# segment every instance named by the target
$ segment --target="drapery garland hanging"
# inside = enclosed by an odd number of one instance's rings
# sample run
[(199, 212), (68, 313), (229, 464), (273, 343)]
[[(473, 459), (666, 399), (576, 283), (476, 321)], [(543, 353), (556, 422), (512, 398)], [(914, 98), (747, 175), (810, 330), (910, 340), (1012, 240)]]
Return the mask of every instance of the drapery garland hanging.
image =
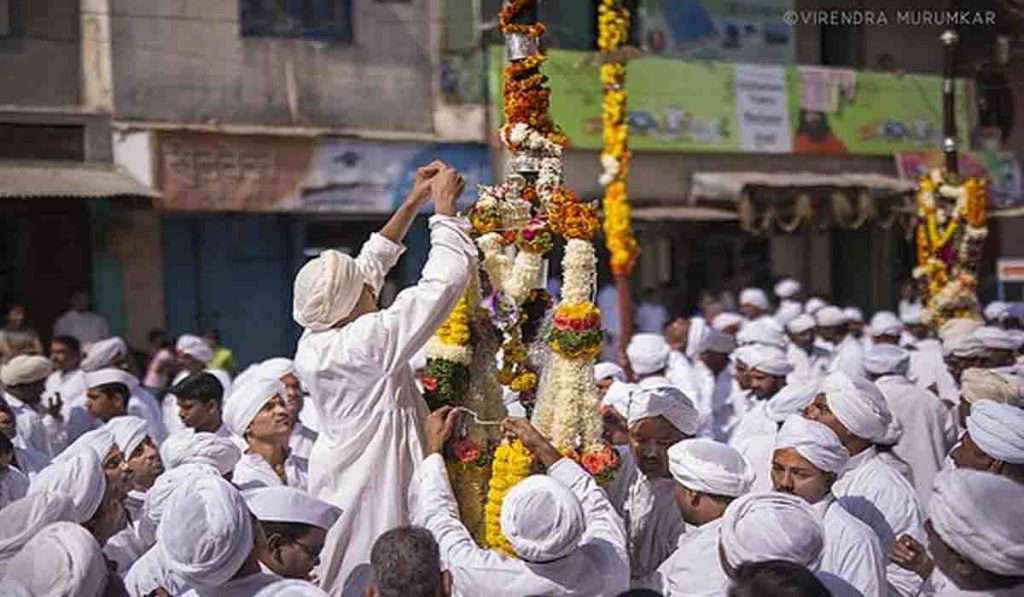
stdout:
[(626, 107), (628, 94), (625, 88), (626, 64), (620, 53), (628, 39), (630, 23), (630, 13), (621, 0), (601, 0), (598, 21), (599, 30), (598, 43), (602, 56), (600, 76), (604, 92), (602, 106), (603, 139), (604, 147), (601, 156), (602, 173), (598, 181), (604, 188), (603, 206), (605, 242), (611, 256), (611, 270), (615, 277), (630, 277), (639, 249), (632, 229), (627, 187), (631, 154), (628, 148), (628, 125)]
[(959, 177), (936, 169), (920, 180), (917, 201), (918, 226), (916, 231), (917, 263), (913, 274), (922, 289), (924, 301), (923, 321), (935, 330), (951, 318), (980, 319), (980, 308), (977, 298), (977, 267), (988, 231), (987, 226), (987, 184), (984, 179)]

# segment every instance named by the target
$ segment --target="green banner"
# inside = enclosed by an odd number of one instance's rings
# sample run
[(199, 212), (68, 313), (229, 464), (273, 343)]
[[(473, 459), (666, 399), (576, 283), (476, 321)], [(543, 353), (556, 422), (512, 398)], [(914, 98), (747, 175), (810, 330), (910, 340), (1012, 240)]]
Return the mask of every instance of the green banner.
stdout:
[[(881, 155), (939, 147), (941, 140), (942, 121), (941, 78), (936, 76), (903, 75), (811, 67), (752, 65), (646, 56), (630, 61), (627, 80), (631, 148), (640, 151), (755, 152)], [(601, 91), (595, 53), (552, 49), (544, 69), (552, 91), (551, 109), (554, 119), (563, 127), (573, 147), (596, 150), (601, 148)], [(502, 113), (501, 74), (504, 67), (504, 48), (492, 48), (491, 94), (500, 122)], [(968, 106), (964, 82), (957, 81), (958, 137), (968, 139)], [(781, 101), (785, 104), (757, 113), (758, 108)], [(737, 88), (737, 71), (743, 72), (743, 83)]]

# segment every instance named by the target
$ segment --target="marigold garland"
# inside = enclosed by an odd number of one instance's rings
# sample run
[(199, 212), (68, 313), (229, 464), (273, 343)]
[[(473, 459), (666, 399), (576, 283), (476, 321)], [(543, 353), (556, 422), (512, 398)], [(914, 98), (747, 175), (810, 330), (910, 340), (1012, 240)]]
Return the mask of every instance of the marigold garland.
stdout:
[(970, 178), (960, 182), (938, 168), (920, 180), (917, 201), (918, 224), (915, 235), (918, 266), (913, 272), (923, 291), (925, 306), (922, 318), (926, 324), (936, 329), (951, 318), (980, 319), (980, 306), (977, 299), (977, 266), (987, 234), (987, 185), (984, 179)]
[(487, 546), (500, 552), (509, 557), (516, 557), (514, 550), (501, 530), (501, 508), (506, 495), (511, 488), (531, 474), (533, 459), (531, 454), (520, 441), (509, 441), (505, 440), (496, 448), (492, 464), (485, 515), (485, 541)]
[(598, 181), (605, 187), (603, 201), (605, 242), (611, 256), (611, 270), (615, 277), (628, 277), (631, 273), (639, 248), (632, 229), (630, 207), (628, 201), (627, 183), (631, 154), (628, 148), (628, 126), (626, 106), (628, 95), (625, 89), (626, 67), (623, 62), (611, 62), (610, 55), (622, 49), (628, 39), (631, 14), (621, 0), (602, 0), (599, 9), (599, 48), (606, 58), (600, 69), (600, 76), (604, 91), (602, 106), (602, 116), (604, 148), (601, 157), (603, 172)]

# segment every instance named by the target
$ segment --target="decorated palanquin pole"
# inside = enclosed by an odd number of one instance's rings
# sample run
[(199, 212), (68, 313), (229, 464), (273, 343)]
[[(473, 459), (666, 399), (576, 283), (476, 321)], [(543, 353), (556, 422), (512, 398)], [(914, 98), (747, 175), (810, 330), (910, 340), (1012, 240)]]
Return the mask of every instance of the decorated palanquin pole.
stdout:
[[(603, 344), (600, 313), (592, 301), (596, 288), (596, 255), (591, 241), (600, 226), (595, 205), (583, 202), (564, 185), (561, 156), (567, 140), (548, 114), (550, 90), (540, 69), (546, 59), (540, 41), (545, 29), (536, 19), (536, 0), (511, 0), (501, 9), (500, 22), (506, 43), (507, 64), (503, 78), (504, 122), (499, 136), (510, 157), (505, 180), (493, 187), (481, 186), (477, 202), (468, 214), (481, 256), (481, 272), (476, 273), (461, 301), (428, 346), (424, 380), (425, 396), (431, 408), (449, 405), (472, 411), (446, 458), (463, 522), (480, 544), (514, 556), (500, 528), (500, 507), (509, 489), (533, 471), (533, 458), (520, 442), (502, 438), (496, 422), (504, 416), (503, 393), (528, 405), (537, 400), (532, 422), (559, 449), (601, 480), (609, 480), (618, 466), (617, 453), (601, 441), (597, 391), (593, 379), (593, 363)], [(544, 258), (560, 240), (564, 242), (562, 297), (548, 318), (549, 303), (543, 288)], [(550, 357), (530, 358), (539, 349)], [(491, 296), (482, 296), (483, 278)]]
[(917, 220), (916, 235), (917, 265), (914, 276), (922, 293), (924, 306), (923, 322), (937, 331), (946, 321), (955, 318), (981, 319), (980, 307), (977, 297), (977, 268), (987, 234), (987, 185), (984, 179), (962, 177), (958, 170), (953, 69), (953, 53), (957, 38), (956, 32), (946, 31), (941, 38), (945, 46), (945, 57), (943, 89), (945, 168), (934, 170), (920, 180), (917, 196)]
[(601, 54), (600, 75), (603, 91), (602, 114), (604, 148), (601, 154), (602, 173), (599, 180), (604, 188), (603, 206), (605, 243), (610, 255), (611, 271), (616, 283), (620, 316), (619, 347), (623, 352), (633, 332), (632, 305), (630, 279), (639, 250), (632, 228), (627, 182), (631, 155), (628, 146), (627, 93), (625, 89), (627, 57), (624, 50), (629, 37), (631, 15), (623, 0), (600, 0), (598, 19), (598, 43)]

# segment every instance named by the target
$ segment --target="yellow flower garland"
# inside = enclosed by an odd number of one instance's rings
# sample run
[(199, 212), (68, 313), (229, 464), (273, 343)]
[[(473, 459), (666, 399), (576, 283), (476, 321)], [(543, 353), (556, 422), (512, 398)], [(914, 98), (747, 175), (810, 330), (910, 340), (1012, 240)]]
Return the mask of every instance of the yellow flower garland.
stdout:
[[(608, 62), (601, 65), (600, 74), (604, 90), (602, 113), (604, 148), (602, 155), (602, 163), (605, 167), (605, 174), (600, 178), (605, 190), (603, 202), (606, 245), (611, 255), (611, 270), (616, 277), (629, 276), (639, 249), (632, 229), (626, 182), (629, 171), (630, 153), (628, 149), (628, 124), (626, 116), (626, 103), (628, 95), (624, 88), (626, 71), (625, 63), (619, 62)], [(599, 10), (599, 49), (604, 53), (619, 51), (628, 39), (630, 15), (621, 0), (602, 0)]]
[(470, 324), (470, 308), (467, 291), (460, 299), (449, 316), (436, 332), (437, 339), (443, 344), (449, 345), (462, 346), (469, 344), (471, 339)]
[(534, 458), (521, 442), (517, 441), (504, 441), (496, 448), (492, 465), (485, 514), (485, 539), (487, 546), (513, 558), (517, 557), (511, 545), (501, 531), (501, 508), (506, 495), (511, 488), (530, 475)]

